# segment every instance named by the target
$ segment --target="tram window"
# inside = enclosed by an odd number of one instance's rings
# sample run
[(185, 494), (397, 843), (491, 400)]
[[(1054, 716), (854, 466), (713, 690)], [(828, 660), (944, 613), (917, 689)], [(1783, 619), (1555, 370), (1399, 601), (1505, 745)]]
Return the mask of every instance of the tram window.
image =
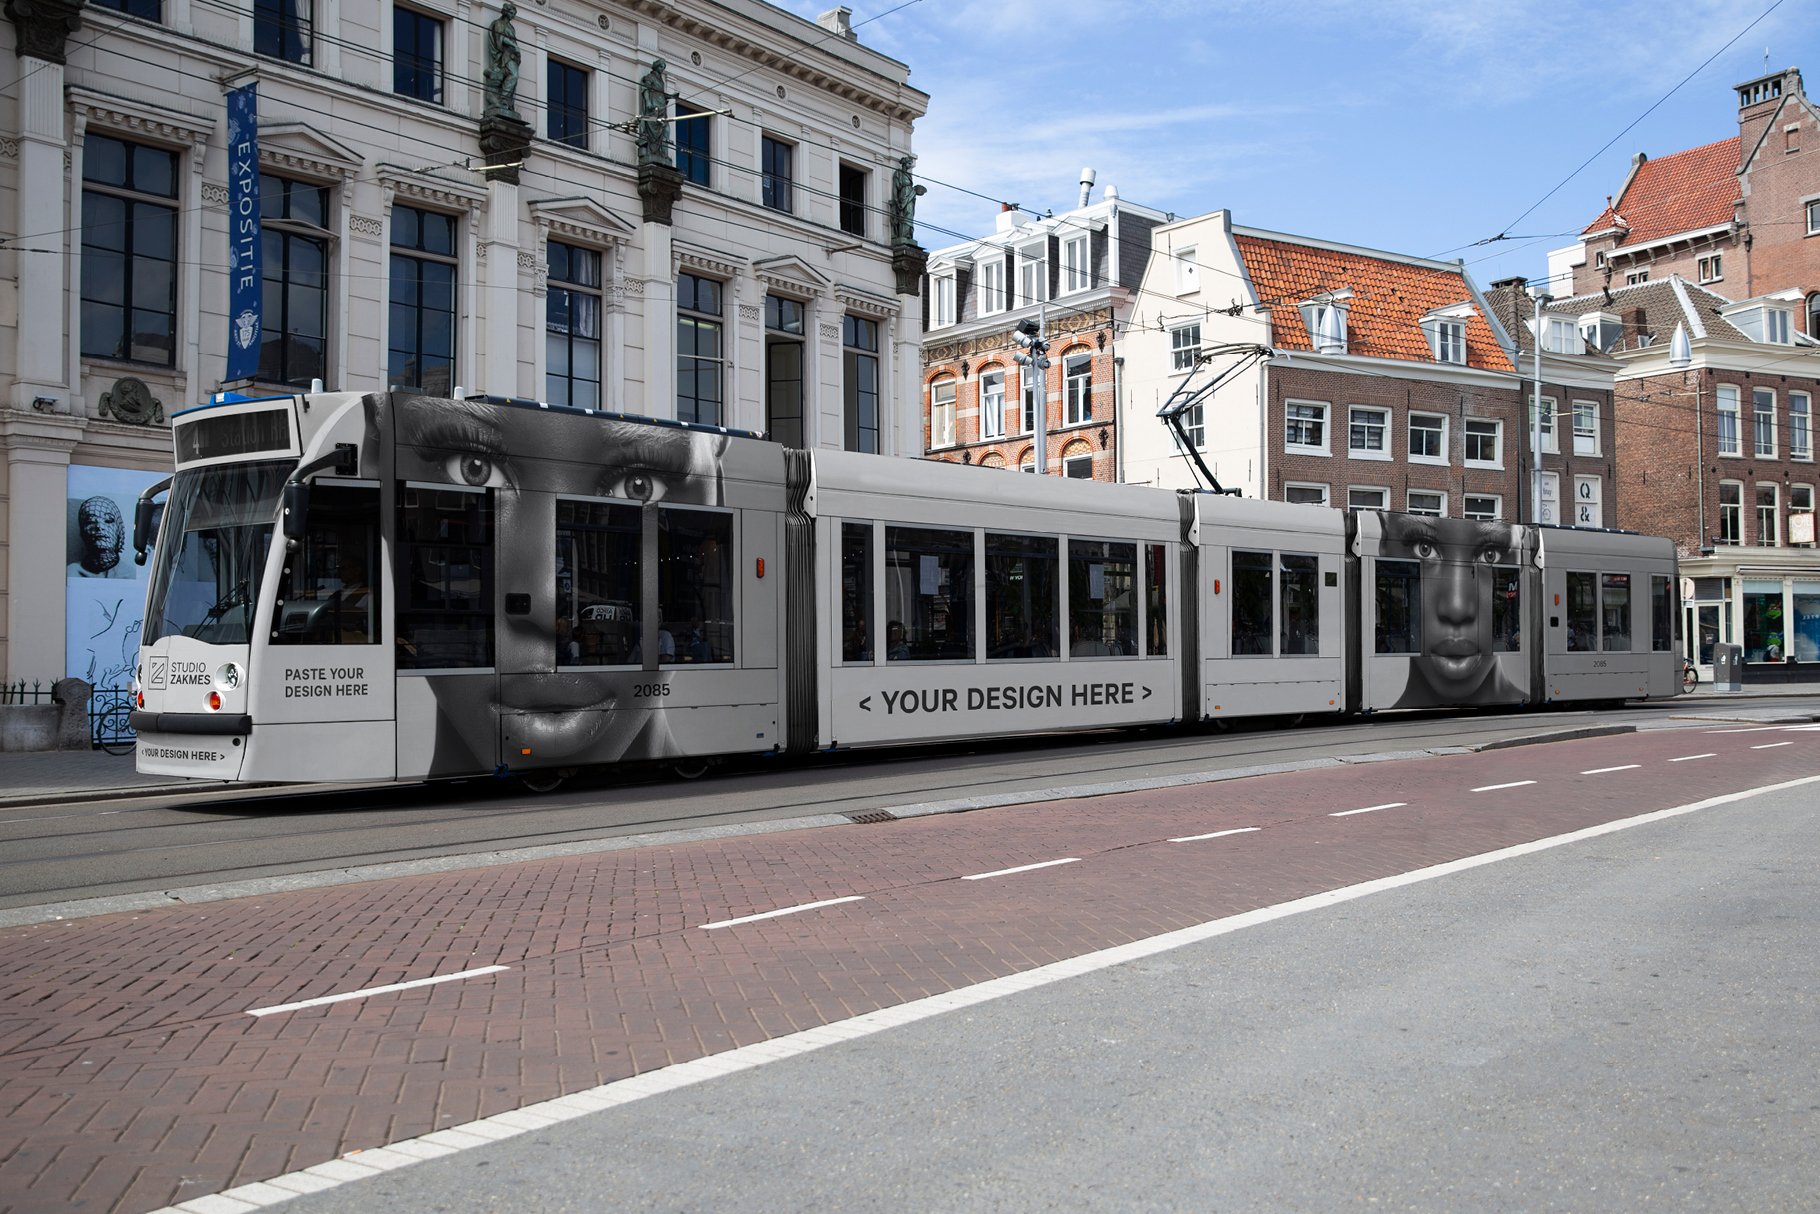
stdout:
[(985, 585), (988, 634), (987, 659), (1052, 658), (1057, 654), (1057, 624), (1059, 613), (1059, 541), (1052, 537), (987, 533), (985, 540)]
[(1231, 625), (1231, 654), (1236, 655), (1269, 655), (1273, 653), (1274, 596), (1272, 586), (1273, 553), (1234, 550), (1232, 554), (1231, 587), (1232, 618)]
[(1567, 572), (1566, 577), (1567, 607), (1566, 617), (1568, 630), (1567, 651), (1591, 651), (1597, 648), (1597, 626), (1596, 575), (1590, 572)]
[(1282, 612), (1280, 653), (1286, 655), (1310, 655), (1319, 653), (1319, 581), (1318, 560), (1313, 555), (1281, 555), (1280, 595)]
[(1375, 615), (1375, 652), (1415, 654), (1422, 652), (1421, 633), (1422, 592), (1420, 563), (1412, 561), (1380, 560), (1376, 562)]
[(398, 664), (401, 669), (485, 668), (493, 664), (494, 513), (490, 493), (408, 486), (400, 486), (397, 530)]
[(1631, 648), (1631, 620), (1630, 575), (1625, 573), (1603, 573), (1601, 577), (1601, 648), (1606, 651), (1628, 652)]
[(1166, 546), (1159, 544), (1148, 545), (1145, 554), (1147, 595), (1147, 644), (1146, 653), (1150, 656), (1167, 656), (1167, 613)]
[(844, 662), (871, 662), (873, 657), (873, 570), (872, 559), (874, 527), (871, 523), (844, 522), (842, 526), (841, 602), (842, 658)]
[(662, 508), (659, 515), (658, 572), (659, 662), (726, 663), (735, 661), (735, 605), (733, 570), (733, 516), (725, 512), (679, 508)]
[(1492, 572), (1492, 651), (1497, 652), (1515, 652), (1521, 649), (1521, 581), (1517, 567), (1495, 566)]
[(887, 624), (885, 642), (887, 661), (972, 659), (974, 537), (973, 532), (891, 526), (886, 531), (885, 582)]
[(557, 665), (622, 665), (630, 663), (641, 634), (641, 508), (633, 505), (559, 499), (556, 504), (555, 628)]
[(378, 528), (379, 489), (319, 483), (312, 486), (305, 534), (286, 558), (277, 595), (271, 637), (274, 644), (377, 644), (381, 639), (380, 616)]
[(1103, 541), (1069, 540), (1070, 657), (1136, 654), (1136, 545)]
[(1651, 575), (1652, 620), (1651, 631), (1651, 650), (1657, 652), (1668, 652), (1672, 647), (1673, 609), (1669, 578), (1662, 575)]

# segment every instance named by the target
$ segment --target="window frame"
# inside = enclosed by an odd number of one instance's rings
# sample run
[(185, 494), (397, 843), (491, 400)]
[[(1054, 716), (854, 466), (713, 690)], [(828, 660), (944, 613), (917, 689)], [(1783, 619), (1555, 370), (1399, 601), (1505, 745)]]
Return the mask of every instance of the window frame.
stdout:
[(1329, 506), (1331, 498), (1331, 487), (1325, 483), (1286, 481), (1283, 486), (1283, 501), (1288, 502), (1297, 502), (1289, 495), (1295, 491), (1313, 491), (1318, 494), (1318, 501), (1301, 502), (1297, 504)]
[(787, 214), (794, 214), (794, 155), (798, 145), (790, 140), (766, 132), (761, 134), (759, 170), (760, 186), (760, 205)]
[[(1743, 546), (1743, 503), (1744, 481), (1722, 478), (1719, 483), (1719, 505), (1718, 510), (1719, 532), (1712, 538), (1716, 546)], [(1735, 496), (1735, 501), (1727, 501), (1728, 492)]]
[[(453, 392), (461, 357), (460, 342), (463, 299), (461, 244), (462, 215), (395, 203), (390, 219), (387, 248), (390, 303), (388, 307), (386, 380), (389, 385), (403, 385), (430, 394)], [(426, 381), (428, 353), (425, 349), (430, 314), (443, 311), (424, 303), (426, 279), (422, 267), (441, 266), (448, 270), (449, 307), (446, 318), (449, 351), (446, 366), (448, 382), (440, 385)], [(401, 262), (416, 264), (417, 298), (410, 304), (399, 302), (397, 273)], [(428, 247), (423, 236), (426, 216), (448, 224), (450, 253)], [(396, 358), (400, 355), (415, 355), (419, 365), (417, 383), (407, 385), (392, 376)], [(396, 322), (399, 309), (409, 307), (416, 313), (412, 347), (400, 346)], [(399, 218), (406, 213), (419, 217), (413, 222), (419, 235), (415, 244), (399, 244)]]
[[(1283, 434), (1285, 453), (1331, 457), (1331, 403), (1327, 402), (1290, 398), (1285, 401), (1285, 424)], [(1299, 429), (1305, 433), (1309, 425), (1319, 426), (1320, 444), (1293, 441), (1291, 436)], [(1318, 417), (1297, 416), (1297, 409), (1318, 411)]]
[(837, 166), (837, 223), (843, 232), (863, 238), (868, 237), (868, 199), (871, 174), (865, 169), (842, 159)]
[(958, 275), (951, 269), (944, 273), (931, 275), (930, 282), (929, 321), (927, 326), (931, 329), (949, 327), (958, 322)]
[(1073, 294), (1093, 289), (1091, 233), (1064, 236), (1060, 240), (1060, 256), (1061, 276), (1057, 292), (1058, 296)]
[[(545, 340), (545, 399), (551, 403), (586, 408), (602, 408), (606, 368), (604, 318), (606, 257), (601, 250), (551, 238), (546, 242), (546, 261), (549, 267), (546, 277), (544, 332)], [(596, 378), (574, 375), (576, 346), (593, 348)], [(568, 298), (570, 323), (566, 332), (558, 334), (553, 327), (552, 309), (560, 295)], [(591, 284), (579, 275), (562, 276), (553, 250), (564, 249), (562, 261), (566, 266), (591, 265), (594, 280)], [(564, 349), (566, 373), (557, 374), (551, 354), (558, 341)], [(584, 321), (592, 319), (593, 333), (576, 334), (578, 311)], [(592, 393), (577, 399), (576, 384), (592, 384)], [(575, 308), (576, 300), (592, 300), (592, 307)], [(563, 383), (564, 391), (554, 391), (555, 381)]]
[[(1406, 452), (1409, 463), (1444, 466), (1450, 464), (1449, 425), (1449, 416), (1442, 414), (1411, 410), (1406, 416)], [(1416, 438), (1419, 433), (1434, 435), (1438, 454), (1418, 453), (1416, 449)], [(1424, 424), (1418, 428), (1418, 419), (1439, 424), (1434, 426)]]
[(1778, 459), (1778, 432), (1776, 412), (1777, 394), (1773, 388), (1753, 385), (1752, 390), (1753, 453), (1756, 458)]
[[(184, 154), (176, 149), (129, 139), (110, 130), (91, 130), (84, 147), (80, 177), (82, 270), (79, 291), (80, 326), (77, 341), (81, 356), (175, 369), (178, 349), (182, 343), (179, 304), (181, 293), (183, 246), (181, 191), (184, 169)], [(162, 320), (168, 347), (162, 358), (141, 357), (136, 347), (137, 315)], [(139, 274), (155, 275), (159, 266), (169, 281), (168, 306), (156, 309), (136, 306)], [(170, 193), (160, 194), (139, 185), (139, 152), (167, 159)], [(118, 340), (111, 352), (91, 347), (90, 308), (102, 309), (117, 322)], [(102, 158), (93, 153), (101, 140), (120, 146), (123, 171), (119, 182), (90, 175)], [(125, 216), (119, 225), (90, 214), (89, 197), (107, 200)], [(140, 224), (148, 225), (155, 213), (168, 228), (161, 241), (149, 235), (140, 240)], [(121, 228), (118, 249), (90, 238), (102, 227)], [(90, 295), (90, 282), (102, 278), (115, 299)], [(156, 243), (168, 245), (168, 256), (135, 250)], [(100, 267), (116, 258), (118, 275), (109, 275)]]
[(1737, 458), (1742, 456), (1742, 388), (1737, 384), (1717, 384), (1715, 388), (1715, 452), (1721, 457)]
[[(1448, 495), (1445, 491), (1414, 488), (1408, 488), (1406, 494), (1405, 513), (1427, 517), (1445, 518), (1447, 514), (1447, 501)], [(1421, 505), (1416, 504), (1418, 496), (1424, 499)]]
[[(1394, 458), (1389, 446), (1392, 417), (1392, 409), (1382, 406), (1348, 405), (1349, 434), (1348, 457), (1359, 460), (1388, 461)], [(1372, 447), (1369, 440), (1375, 431), (1378, 445)], [(1374, 413), (1378, 419), (1374, 426), (1368, 417)], [(1362, 446), (1359, 441), (1361, 435), (1367, 440)]]
[(959, 379), (949, 373), (930, 380), (928, 388), (930, 427), (930, 451), (956, 446), (956, 418)]
[(1604, 517), (1603, 476), (1591, 474), (1576, 474), (1573, 479), (1574, 489), (1574, 512), (1572, 525), (1577, 527), (1600, 528), (1605, 526)]
[(1200, 289), (1197, 256), (1199, 247), (1189, 246), (1176, 251), (1173, 258), (1175, 273), (1175, 294), (1182, 295), (1197, 293)]
[[(1464, 439), (1463, 462), (1467, 468), (1502, 469), (1503, 433), (1503, 419), (1491, 418), (1464, 418), (1463, 423)], [(1494, 454), (1490, 460), (1473, 456), (1474, 438), (1483, 439), (1487, 436), (1481, 431), (1475, 433), (1475, 427), (1491, 426), (1489, 437)]]
[(1093, 422), (1093, 354), (1089, 351), (1065, 355), (1063, 359), (1064, 397), (1064, 426), (1088, 425)]
[[(1596, 400), (1573, 399), (1571, 403), (1573, 436), (1573, 454), (1596, 456), (1601, 454), (1600, 402)], [(1587, 420), (1589, 424), (1582, 426), (1583, 419)]]
[(1201, 325), (1198, 320), (1172, 326), (1168, 329), (1171, 345), (1171, 374), (1191, 373), (1198, 364), (1201, 345)]
[(786, 446), (802, 448), (810, 445), (810, 380), (816, 369), (811, 365), (808, 342), (810, 306), (805, 300), (769, 292), (764, 296), (764, 402), (767, 435)]
[[(312, 0), (253, 0), (254, 54), (302, 66), (313, 66), (314, 14)], [(277, 49), (268, 49), (275, 38)]]
[[(677, 275), (676, 338), (676, 407), (678, 420), (714, 425), (725, 425), (727, 402), (727, 365), (726, 282), (683, 269)], [(717, 391), (711, 398), (699, 392), (701, 369), (712, 366), (716, 372), (713, 378)], [(681, 389), (685, 358), (689, 359), (697, 391), (686, 396)], [(700, 334), (715, 334), (715, 354), (701, 354)], [(702, 285), (713, 285), (713, 310), (702, 304)], [(704, 417), (701, 411), (704, 403), (712, 404), (713, 417)], [(689, 401), (694, 417), (684, 416), (684, 400)], [(685, 343), (685, 333), (695, 335)]]
[(589, 150), (591, 139), (590, 105), (591, 73), (588, 69), (551, 55), (546, 57), (546, 137), (557, 143), (582, 150)]
[[(1502, 517), (1503, 497), (1498, 494), (1462, 494), (1462, 518), (1478, 521), (1500, 521)], [(1474, 502), (1491, 503), (1488, 513), (1484, 507), (1474, 508)]]
[[(266, 295), (261, 324), (258, 381), (303, 388), (316, 378), (329, 379), (332, 291), (336, 234), (329, 225), (335, 203), (332, 186), (262, 171), (260, 177), (262, 256), (262, 290)], [(314, 368), (295, 369), (285, 364), (275, 368), (277, 374), (267, 374), (266, 348), (275, 344), (280, 361), (287, 361), (296, 335), (292, 306), (303, 292), (320, 296), (319, 332), (309, 335), (318, 338), (318, 362)], [(291, 266), (292, 250), (299, 246), (314, 246), (321, 260), (320, 285), (313, 288), (295, 280)], [(285, 213), (299, 189), (321, 194), (321, 224)]]
[[(1002, 367), (993, 367), (981, 372), (978, 380), (979, 418), (978, 428), (981, 440), (997, 440), (1005, 437), (1005, 414), (1006, 410), (1007, 374)], [(996, 394), (992, 389), (996, 382)]]
[[(1792, 390), (1788, 394), (1789, 431), (1788, 436), (1789, 460), (1794, 461), (1811, 462), (1813, 458), (1813, 426), (1812, 393)], [(1801, 402), (1797, 408), (1797, 399)]]
[[(1541, 420), (1540, 437), (1542, 454), (1559, 454), (1558, 407), (1558, 398), (1550, 396), (1541, 396)], [(1528, 395), (1526, 418), (1525, 447), (1534, 436), (1537, 424), (1535, 416), (1537, 396), (1532, 390)]]
[[(1385, 511), (1389, 510), (1390, 491), (1388, 487), (1361, 485), (1349, 485), (1347, 489), (1347, 508), (1354, 510), (1370, 510)], [(1369, 504), (1361, 504), (1358, 498), (1363, 495), (1376, 495), (1375, 500)]]
[[(1781, 485), (1771, 481), (1760, 481), (1755, 484), (1755, 492), (1753, 496), (1753, 514), (1756, 530), (1756, 546), (1769, 548), (1782, 547), (1782, 531), (1780, 518), (1781, 502)], [(1767, 491), (1769, 501), (1765, 504), (1764, 497)]]
[(1009, 310), (1007, 290), (1007, 271), (1006, 258), (1002, 256), (993, 256), (977, 263), (973, 283), (976, 302), (976, 314), (982, 317), (1001, 314)]
[[(842, 327), (844, 438), (848, 450), (877, 454), (881, 452), (883, 392), (880, 325), (877, 319), (848, 313), (843, 316)], [(864, 381), (869, 370), (870, 388)]]
[(672, 127), (674, 165), (683, 174), (684, 180), (705, 187), (710, 186), (712, 177), (712, 110), (699, 104), (678, 99), (675, 103), (675, 116)]
[[(445, 103), (445, 79), (448, 48), (447, 16), (401, 4), (395, 4), (393, 12), (393, 94), (440, 106)], [(408, 57), (400, 48), (408, 23), (412, 35)], [(417, 47), (425, 34), (431, 35), (432, 46), (427, 56)]]
[(1723, 253), (1716, 252), (1697, 259), (1697, 282), (1701, 284), (1723, 281)]

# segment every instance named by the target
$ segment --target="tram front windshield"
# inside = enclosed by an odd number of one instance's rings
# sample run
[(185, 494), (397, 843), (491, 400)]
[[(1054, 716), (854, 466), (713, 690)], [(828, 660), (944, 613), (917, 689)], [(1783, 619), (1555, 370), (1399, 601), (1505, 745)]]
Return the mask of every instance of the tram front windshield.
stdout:
[(241, 644), (248, 643), (283, 484), (295, 465), (285, 461), (214, 466), (179, 472), (174, 479), (157, 536), (156, 555), (146, 613), (144, 644), (177, 634), (212, 643)]

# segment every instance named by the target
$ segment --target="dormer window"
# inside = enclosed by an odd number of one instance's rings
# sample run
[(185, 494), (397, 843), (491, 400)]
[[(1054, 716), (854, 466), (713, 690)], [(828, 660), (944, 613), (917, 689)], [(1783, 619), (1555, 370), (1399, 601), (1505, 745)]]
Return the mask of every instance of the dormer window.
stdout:
[(1791, 344), (1793, 327), (1791, 309), (1780, 305), (1780, 300), (1758, 299), (1745, 302), (1722, 310), (1721, 315), (1751, 341), (1760, 343), (1786, 345)]
[(1047, 294), (1047, 265), (1042, 242), (1018, 248), (1015, 252), (1017, 271), (1016, 291), (1013, 303), (1013, 307), (1021, 307), (1044, 301)]
[(1348, 348), (1347, 303), (1353, 293), (1349, 290), (1332, 294), (1300, 304), (1299, 308), (1309, 335), (1311, 346), (1316, 352), (1326, 354), (1345, 354)]
[(1622, 337), (1623, 331), (1622, 321), (1616, 314), (1602, 312), (1584, 314), (1579, 319), (1580, 336), (1584, 343), (1603, 354), (1607, 354), (1616, 348)]
[(945, 273), (932, 276), (930, 281), (931, 293), (929, 304), (929, 327), (934, 328), (950, 326), (956, 322), (956, 274), (950, 269)]
[(1465, 365), (1467, 358), (1467, 312), (1457, 306), (1427, 315), (1420, 322), (1435, 361), (1457, 365)]
[(1544, 350), (1549, 353), (1573, 355), (1583, 353), (1584, 345), (1577, 326), (1572, 318), (1548, 316), (1543, 318), (1543, 332), (1542, 345)]
[(1006, 293), (1006, 264), (1004, 258), (995, 258), (979, 264), (976, 276), (977, 306), (980, 316), (997, 314), (1007, 310)]

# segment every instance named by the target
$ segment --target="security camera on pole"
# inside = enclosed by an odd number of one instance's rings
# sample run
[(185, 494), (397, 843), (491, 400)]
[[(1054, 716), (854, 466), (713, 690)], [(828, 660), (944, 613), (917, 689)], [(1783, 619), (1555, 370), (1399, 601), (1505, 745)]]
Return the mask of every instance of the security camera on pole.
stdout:
[(1047, 370), (1051, 363), (1046, 354), (1046, 301), (1037, 320), (1025, 319), (1018, 322), (1015, 337), (1016, 342), (1023, 352), (1013, 355), (1013, 361), (1033, 377), (1036, 383), (1034, 469), (1037, 475), (1046, 475), (1047, 418)]

